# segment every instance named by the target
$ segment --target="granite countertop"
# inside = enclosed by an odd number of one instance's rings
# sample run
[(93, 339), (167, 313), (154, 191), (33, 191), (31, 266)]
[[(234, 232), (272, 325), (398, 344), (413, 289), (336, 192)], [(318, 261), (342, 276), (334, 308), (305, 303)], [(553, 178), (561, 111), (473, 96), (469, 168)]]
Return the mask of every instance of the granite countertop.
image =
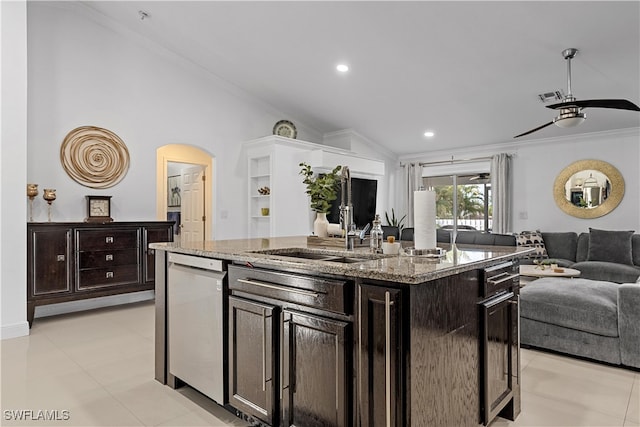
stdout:
[[(453, 248), (449, 245), (440, 245), (446, 252), (444, 256), (435, 258), (420, 256), (371, 254), (367, 247), (347, 251), (338, 247), (308, 245), (306, 236), (289, 237), (225, 240), (184, 243), (174, 242), (149, 244), (152, 249), (246, 263), (257, 266), (304, 273), (317, 272), (356, 278), (366, 278), (412, 284), (417, 284), (466, 271), (521, 257), (532, 253), (534, 249), (517, 247), (457, 245)], [(349, 262), (342, 262), (290, 257), (286, 253), (296, 251), (350, 258)], [(403, 246), (411, 246), (413, 242), (402, 242)]]

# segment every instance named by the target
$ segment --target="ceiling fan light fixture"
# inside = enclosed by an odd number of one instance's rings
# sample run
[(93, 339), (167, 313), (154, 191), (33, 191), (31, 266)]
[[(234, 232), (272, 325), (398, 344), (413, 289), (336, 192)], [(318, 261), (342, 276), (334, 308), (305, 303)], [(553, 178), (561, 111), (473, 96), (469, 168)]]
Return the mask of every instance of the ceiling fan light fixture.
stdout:
[(586, 117), (586, 113), (579, 113), (566, 116), (560, 115), (554, 120), (554, 124), (559, 127), (564, 128), (574, 127), (579, 125), (585, 121)]

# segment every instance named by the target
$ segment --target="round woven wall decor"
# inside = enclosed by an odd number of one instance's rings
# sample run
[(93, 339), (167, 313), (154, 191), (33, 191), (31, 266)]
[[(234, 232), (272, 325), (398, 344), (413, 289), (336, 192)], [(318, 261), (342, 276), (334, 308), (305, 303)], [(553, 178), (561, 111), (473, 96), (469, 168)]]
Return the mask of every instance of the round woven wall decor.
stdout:
[(129, 169), (129, 155), (126, 145), (116, 134), (106, 129), (92, 126), (81, 126), (68, 133), (63, 142), (60, 151), (60, 158), (63, 168), (72, 179), (85, 186), (92, 188), (108, 188), (114, 186), (123, 179)]

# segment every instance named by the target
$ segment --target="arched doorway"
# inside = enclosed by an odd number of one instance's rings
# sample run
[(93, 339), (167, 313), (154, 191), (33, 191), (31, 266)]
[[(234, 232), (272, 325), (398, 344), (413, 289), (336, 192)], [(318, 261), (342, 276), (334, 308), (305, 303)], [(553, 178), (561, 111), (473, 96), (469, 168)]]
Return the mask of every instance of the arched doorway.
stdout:
[[(175, 187), (170, 194), (169, 173), (170, 165), (175, 164), (192, 165), (190, 166), (198, 167), (202, 170), (203, 180), (202, 205), (203, 209), (202, 240), (206, 240), (213, 239), (212, 231), (213, 229), (213, 214), (214, 210), (212, 194), (213, 182), (213, 159), (211, 155), (200, 149), (189, 145), (181, 144), (170, 144), (157, 148), (157, 154), (156, 167), (157, 175), (156, 214), (158, 220), (167, 220), (167, 214), (170, 210), (175, 211), (176, 207), (171, 207), (169, 202), (172, 193), (175, 199)], [(172, 182), (171, 186), (176, 185)]]

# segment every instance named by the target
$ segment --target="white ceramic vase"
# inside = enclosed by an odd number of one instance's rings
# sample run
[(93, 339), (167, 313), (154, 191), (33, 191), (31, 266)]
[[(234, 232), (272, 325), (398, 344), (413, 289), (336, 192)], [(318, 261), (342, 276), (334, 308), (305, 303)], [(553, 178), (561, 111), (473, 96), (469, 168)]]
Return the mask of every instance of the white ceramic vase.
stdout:
[(328, 227), (329, 223), (326, 217), (326, 213), (316, 212), (316, 218), (314, 221), (314, 235), (318, 237), (328, 237)]

